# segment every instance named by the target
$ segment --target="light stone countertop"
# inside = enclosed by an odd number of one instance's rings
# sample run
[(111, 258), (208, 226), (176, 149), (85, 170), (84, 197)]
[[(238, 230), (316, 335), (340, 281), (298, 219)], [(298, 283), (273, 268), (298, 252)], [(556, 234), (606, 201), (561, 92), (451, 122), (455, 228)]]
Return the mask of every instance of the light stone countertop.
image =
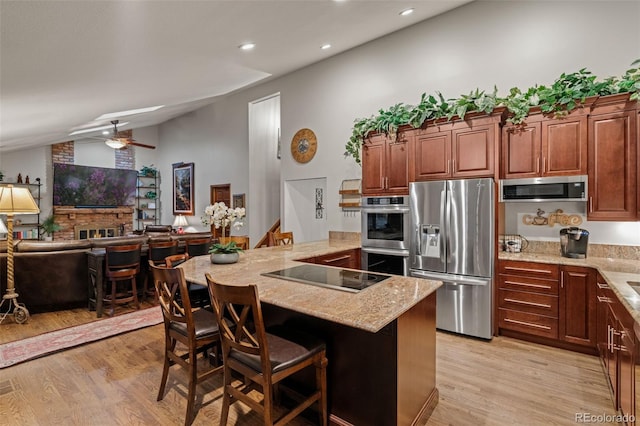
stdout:
[(590, 267), (599, 271), (602, 276), (607, 282), (618, 298), (633, 317), (637, 324), (640, 324), (640, 296), (628, 283), (628, 281), (640, 282), (640, 260), (588, 257), (585, 259), (576, 259), (566, 258), (559, 255), (555, 255), (523, 252), (521, 253), (512, 253), (500, 252), (498, 258), (502, 260), (524, 261), (576, 266)]
[(238, 263), (227, 265), (212, 264), (208, 255), (195, 257), (179, 266), (184, 269), (186, 280), (206, 286), (205, 272), (209, 272), (216, 281), (225, 284), (257, 284), (261, 301), (284, 308), (374, 333), (393, 321), (420, 301), (436, 291), (443, 283), (424, 279), (391, 275), (390, 278), (356, 293), (352, 293), (338, 290), (262, 276), (259, 274), (304, 264), (295, 260), (361, 247), (360, 242), (326, 240), (286, 246), (272, 247), (248, 250), (241, 254)]

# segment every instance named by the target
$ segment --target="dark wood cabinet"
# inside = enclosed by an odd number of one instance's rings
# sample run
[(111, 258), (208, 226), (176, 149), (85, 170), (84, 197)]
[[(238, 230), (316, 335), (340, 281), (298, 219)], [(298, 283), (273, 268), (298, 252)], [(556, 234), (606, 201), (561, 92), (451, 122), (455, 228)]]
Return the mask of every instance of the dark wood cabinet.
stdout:
[(410, 169), (409, 164), (410, 152), (413, 148), (414, 130), (413, 131), (399, 132), (397, 138), (393, 139), (380, 135), (371, 136), (363, 145), (362, 150), (362, 195), (403, 194), (408, 193), (410, 178)]
[(611, 389), (615, 408), (624, 420), (622, 423), (630, 425), (635, 424), (634, 418), (636, 411), (636, 381), (638, 377), (636, 370), (640, 360), (636, 334), (634, 330), (635, 322), (633, 318), (609, 287), (604, 279), (598, 274), (597, 278), (598, 286), (598, 349), (604, 372)]
[(498, 114), (490, 116), (482, 116), (462, 121), (430, 124), (424, 129), (419, 131), (415, 139), (413, 178), (417, 181), (447, 179), (454, 178), (493, 177), (495, 172), (495, 153), (498, 148), (500, 132), (499, 126), (502, 120), (502, 115)]
[(560, 282), (560, 311), (559, 338), (565, 342), (596, 348), (596, 326), (597, 322), (596, 311), (596, 273), (593, 269), (573, 266), (562, 266)]
[(530, 262), (500, 260), (498, 264), (497, 305), (498, 333), (583, 352), (595, 353), (597, 341), (597, 332), (596, 273), (591, 268), (587, 268)]
[(586, 112), (581, 109), (573, 112), (565, 118), (549, 118), (539, 113), (530, 115), (524, 125), (506, 125), (502, 131), (502, 139), (501, 178), (520, 178), (549, 176), (582, 175), (587, 174), (587, 119)]
[(637, 200), (639, 196), (637, 182), (638, 166), (636, 124), (637, 113), (635, 107), (620, 101), (612, 104), (597, 105), (594, 110), (595, 114), (589, 117), (588, 123), (589, 131), (589, 155), (588, 180), (589, 202), (587, 216), (588, 220), (632, 221), (638, 219), (638, 211)]
[(298, 261), (337, 267), (353, 269), (361, 269), (361, 248), (356, 248), (354, 249), (346, 250), (329, 254), (300, 259), (295, 259)]
[(529, 262), (505, 261), (500, 261), (498, 267), (497, 303), (498, 307), (498, 328), (501, 333), (510, 331), (523, 335), (533, 335), (551, 339), (558, 339), (558, 283), (559, 269), (558, 265)]

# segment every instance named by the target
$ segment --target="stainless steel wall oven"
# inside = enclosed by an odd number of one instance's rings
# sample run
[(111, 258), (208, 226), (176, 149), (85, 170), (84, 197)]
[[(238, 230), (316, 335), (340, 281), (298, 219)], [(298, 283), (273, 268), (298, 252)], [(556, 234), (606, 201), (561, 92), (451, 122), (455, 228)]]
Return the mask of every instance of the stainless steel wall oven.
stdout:
[(409, 250), (410, 223), (409, 196), (362, 197), (362, 248), (383, 248), (401, 250)]

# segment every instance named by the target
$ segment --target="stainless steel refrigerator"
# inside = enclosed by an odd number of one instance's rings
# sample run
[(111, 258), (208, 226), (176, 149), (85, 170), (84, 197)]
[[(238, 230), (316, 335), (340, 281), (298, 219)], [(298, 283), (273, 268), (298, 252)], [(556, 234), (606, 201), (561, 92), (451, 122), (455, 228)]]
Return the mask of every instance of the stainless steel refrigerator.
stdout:
[(492, 178), (481, 179), (417, 182), (410, 184), (410, 209), (411, 225), (410, 248), (410, 276), (426, 278), (443, 281), (444, 285), (437, 290), (437, 328), (487, 339), (492, 339), (492, 304), (494, 244), (494, 208), (495, 186)]

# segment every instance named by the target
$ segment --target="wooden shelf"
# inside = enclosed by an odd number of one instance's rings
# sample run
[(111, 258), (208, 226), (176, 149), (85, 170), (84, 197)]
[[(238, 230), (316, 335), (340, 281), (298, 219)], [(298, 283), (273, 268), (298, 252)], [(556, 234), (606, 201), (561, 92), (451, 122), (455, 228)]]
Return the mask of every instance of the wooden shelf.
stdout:
[(339, 205), (339, 207), (346, 208), (356, 208), (360, 207), (360, 203), (358, 202), (340, 202)]
[(344, 194), (357, 195), (361, 195), (361, 193), (359, 189), (341, 189), (343, 190), (339, 190), (339, 194), (346, 195)]

